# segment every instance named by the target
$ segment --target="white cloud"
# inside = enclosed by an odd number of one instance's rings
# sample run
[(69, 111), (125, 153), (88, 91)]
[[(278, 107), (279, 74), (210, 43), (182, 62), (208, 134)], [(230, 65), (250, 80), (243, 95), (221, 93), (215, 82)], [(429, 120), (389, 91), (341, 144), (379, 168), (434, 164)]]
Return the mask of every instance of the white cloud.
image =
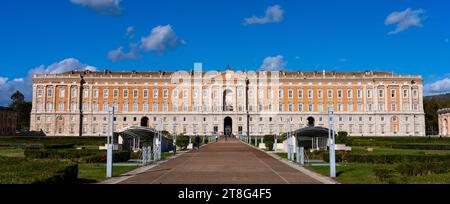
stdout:
[(74, 4), (75, 4), (87, 7), (96, 11), (103, 14), (118, 16), (122, 14), (122, 9), (120, 5), (121, 0), (69, 0)]
[(0, 77), (0, 85), (1, 85), (5, 84), (8, 80), (8, 78), (4, 77)]
[(134, 38), (135, 32), (135, 28), (133, 26), (129, 26), (126, 31), (125, 38), (130, 39)]
[(130, 47), (130, 52), (128, 53), (124, 53), (123, 51), (123, 47), (121, 47), (115, 50), (113, 50), (108, 53), (108, 57), (111, 61), (116, 62), (117, 62), (124, 59), (131, 60), (135, 60), (139, 58), (140, 57), (139, 50), (138, 46), (135, 44), (131, 44)]
[(433, 83), (424, 85), (424, 89), (425, 95), (432, 95), (441, 94), (450, 93), (450, 78), (444, 78), (446, 79), (439, 80)]
[(390, 35), (399, 33), (413, 26), (419, 27), (423, 27), (422, 22), (425, 18), (421, 15), (425, 13), (426, 12), (422, 9), (412, 10), (411, 8), (407, 8), (406, 10), (398, 12), (394, 12), (392, 13), (386, 18), (385, 23), (387, 25), (397, 25), (396, 30), (392, 31), (388, 33)]
[(264, 17), (260, 17), (254, 16), (245, 19), (244, 25), (260, 24), (273, 23), (279, 22), (283, 21), (284, 17), (284, 11), (280, 5), (273, 5), (275, 6), (271, 6), (266, 9), (266, 12)]
[(91, 70), (93, 71), (98, 70), (94, 67), (86, 64), (80, 63), (78, 59), (71, 58), (67, 58), (59, 62), (46, 66), (42, 65), (38, 67), (30, 69), (27, 76), (23, 78), (18, 78), (11, 80), (5, 77), (0, 77), (0, 96), (2, 96), (0, 99), (0, 105), (8, 105), (10, 102), (10, 97), (14, 92), (19, 91), (23, 93), (27, 100), (31, 100), (32, 92), (32, 80), (33, 75), (48, 74), (56, 74), (74, 70), (82, 71), (87, 70)]
[(151, 33), (146, 37), (141, 38), (141, 43), (140, 48), (144, 51), (149, 52), (147, 51), (152, 51), (158, 54), (163, 54), (167, 49), (176, 47), (179, 45), (187, 43), (183, 40), (180, 40), (174, 31), (171, 25), (168, 25), (164, 26), (158, 26), (152, 29)]
[(286, 65), (287, 65), (287, 62), (284, 61), (284, 57), (281, 55), (277, 55), (279, 56), (270, 57), (266, 57), (263, 62), (262, 66), (260, 67), (260, 71), (277, 71), (284, 70)]
[(53, 64), (46, 67), (43, 65), (40, 66), (30, 70), (29, 72), (29, 76), (32, 76), (38, 74), (57, 74), (75, 70), (79, 71), (83, 71), (88, 70), (95, 71), (98, 69), (97, 68), (86, 64), (80, 63), (79, 59), (72, 58), (68, 58)]

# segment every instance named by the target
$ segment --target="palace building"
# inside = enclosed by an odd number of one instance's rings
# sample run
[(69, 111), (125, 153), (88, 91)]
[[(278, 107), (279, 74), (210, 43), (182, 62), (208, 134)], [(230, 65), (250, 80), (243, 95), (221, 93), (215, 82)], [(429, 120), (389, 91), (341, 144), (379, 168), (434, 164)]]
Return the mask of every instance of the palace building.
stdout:
[(400, 75), (389, 72), (332, 72), (318, 71), (310, 72), (294, 71), (260, 72), (227, 70), (223, 71), (205, 72), (195, 69), (189, 72), (148, 72), (74, 71), (61, 74), (38, 75), (33, 77), (33, 106), (31, 116), (31, 130), (38, 131), (42, 130), (49, 136), (106, 136), (108, 132), (108, 108), (115, 107), (115, 129), (120, 129), (133, 126), (142, 126), (165, 130), (172, 133), (190, 135), (202, 135), (223, 134), (230, 130), (234, 135), (245, 134), (249, 131), (251, 136), (261, 136), (291, 131), (310, 126), (328, 127), (328, 111), (331, 106), (334, 111), (334, 122), (336, 131), (346, 131), (352, 136), (425, 136), (425, 123), (423, 105), (423, 80), (421, 76)]
[(450, 108), (446, 108), (438, 110), (438, 116), (439, 134), (441, 136), (450, 136), (450, 129), (449, 131), (450, 125)]

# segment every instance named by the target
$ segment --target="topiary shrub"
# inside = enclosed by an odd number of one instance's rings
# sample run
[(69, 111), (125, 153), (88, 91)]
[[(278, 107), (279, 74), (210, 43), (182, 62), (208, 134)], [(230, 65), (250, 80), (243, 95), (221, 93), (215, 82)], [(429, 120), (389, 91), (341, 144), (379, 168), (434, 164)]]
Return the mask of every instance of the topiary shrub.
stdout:
[(276, 136), (272, 135), (265, 135), (264, 137), (264, 141), (266, 148), (266, 150), (271, 151), (273, 151), (274, 147), (274, 140), (275, 138), (274, 137)]
[(345, 131), (342, 131), (338, 132), (338, 133), (336, 137), (336, 143), (339, 144), (344, 144), (348, 145), (350, 141), (348, 137), (349, 136), (347, 132)]
[(180, 135), (176, 137), (176, 143), (177, 147), (178, 147), (182, 150), (187, 150), (187, 148), (189, 144), (189, 136), (181, 135)]
[(373, 172), (376, 178), (381, 181), (384, 182), (391, 180), (394, 176), (395, 171), (393, 169), (386, 167), (380, 167), (378, 166), (373, 168)]

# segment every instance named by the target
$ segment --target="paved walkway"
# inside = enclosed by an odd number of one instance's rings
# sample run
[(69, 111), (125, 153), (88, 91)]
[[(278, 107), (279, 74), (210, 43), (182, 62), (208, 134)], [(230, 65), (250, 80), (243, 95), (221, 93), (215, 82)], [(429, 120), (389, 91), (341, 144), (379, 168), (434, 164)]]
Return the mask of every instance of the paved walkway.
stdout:
[(221, 141), (216, 143), (210, 144), (197, 151), (192, 151), (172, 160), (166, 162), (147, 171), (121, 182), (121, 184), (319, 184), (320, 182), (313, 178), (259, 150), (253, 148), (237, 140)]

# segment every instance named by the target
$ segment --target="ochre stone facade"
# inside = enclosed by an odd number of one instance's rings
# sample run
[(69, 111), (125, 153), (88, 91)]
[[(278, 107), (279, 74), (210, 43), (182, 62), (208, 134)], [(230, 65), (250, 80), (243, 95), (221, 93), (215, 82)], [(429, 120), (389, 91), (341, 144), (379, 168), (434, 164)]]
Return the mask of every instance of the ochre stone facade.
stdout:
[(448, 108), (444, 109), (438, 110), (438, 115), (439, 131), (439, 135), (442, 136), (450, 136), (450, 129), (449, 131), (450, 123), (450, 108)]
[(422, 76), (400, 75), (388, 72), (283, 72), (242, 72), (229, 69), (221, 72), (112, 72), (108, 71), (98, 72), (87, 71), (45, 75), (33, 77), (33, 107), (31, 115), (31, 130), (38, 131), (42, 129), (48, 136), (105, 136), (108, 131), (107, 109), (112, 106), (116, 108), (116, 128), (120, 129), (131, 126), (161, 127), (170, 132), (183, 133), (188, 135), (220, 133), (224, 132), (225, 126), (230, 127), (234, 135), (247, 133), (246, 78), (249, 80), (248, 93), (249, 130), (251, 135), (260, 136), (302, 128), (311, 125), (328, 127), (328, 107), (333, 107), (335, 114), (335, 126), (337, 131), (346, 131), (353, 136), (425, 136), (425, 130)]
[(16, 134), (17, 116), (17, 112), (14, 111), (9, 108), (4, 107), (0, 107), (0, 136), (13, 136)]

